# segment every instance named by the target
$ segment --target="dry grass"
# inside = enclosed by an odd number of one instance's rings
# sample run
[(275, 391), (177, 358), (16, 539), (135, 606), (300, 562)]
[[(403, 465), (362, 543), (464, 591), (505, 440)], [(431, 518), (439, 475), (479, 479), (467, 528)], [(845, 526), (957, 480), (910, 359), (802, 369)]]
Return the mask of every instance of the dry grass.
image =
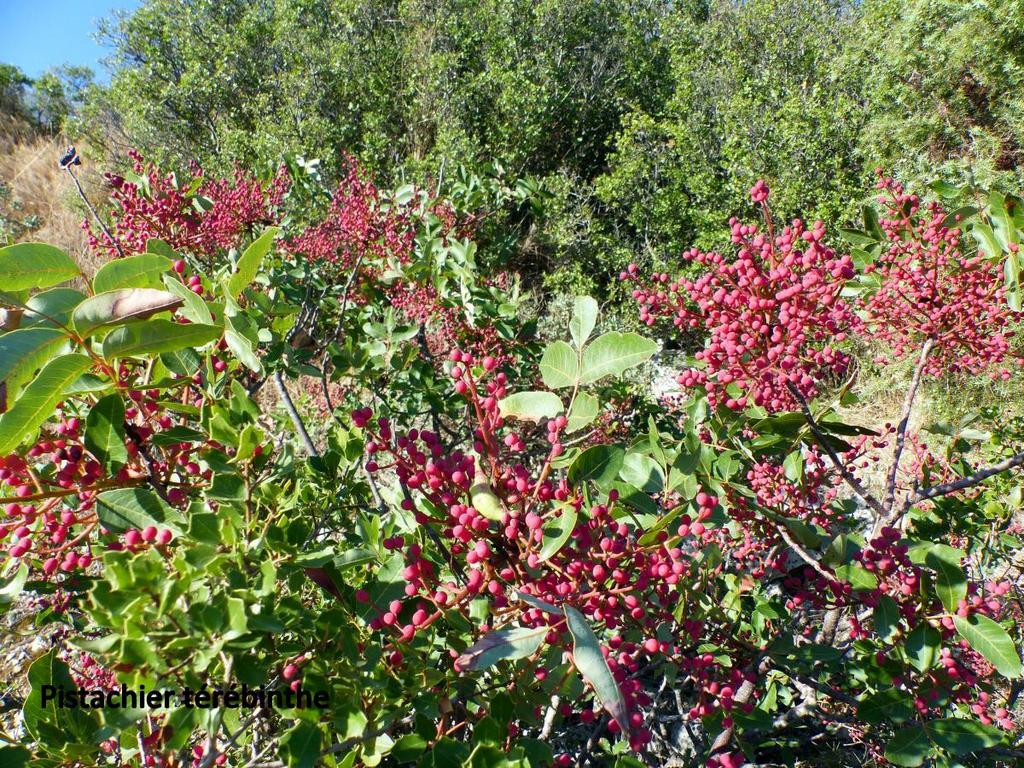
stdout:
[[(22, 122), (8, 116), (0, 115), (0, 178), (10, 189), (12, 199), (21, 203), (20, 215), (36, 215), (42, 225), (22, 238), (50, 243), (64, 250), (76, 260), (87, 275), (93, 274), (102, 261), (88, 250), (81, 224), (86, 213), (70, 181), (57, 162), (67, 143), (62, 137), (39, 136)], [(77, 173), (92, 202), (98, 206), (103, 202), (103, 183), (99, 171), (87, 168)]]

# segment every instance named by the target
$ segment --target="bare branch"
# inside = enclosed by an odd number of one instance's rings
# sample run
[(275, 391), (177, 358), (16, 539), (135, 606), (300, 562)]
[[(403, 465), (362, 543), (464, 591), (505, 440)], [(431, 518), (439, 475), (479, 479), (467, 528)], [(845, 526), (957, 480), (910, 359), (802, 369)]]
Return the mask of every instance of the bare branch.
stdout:
[(273, 376), (276, 388), (287, 412), (301, 440), (306, 451), (310, 456), (317, 457), (319, 454), (287, 390), (282, 374), (279, 370)]
[(74, 147), (69, 147), (60, 163), (61, 167), (66, 171), (72, 180), (80, 197), (104, 234), (117, 251), (122, 259), (125, 255), (119, 242), (114, 236), (97, 212), (89, 200), (72, 168), (76, 164), (80, 164), (79, 157)]
[(885, 514), (884, 507), (847, 469), (826, 439), (815, 419), (806, 400), (797, 388), (791, 383), (787, 382), (787, 387), (800, 404), (801, 408), (809, 427), (819, 444), (826, 452), (836, 469), (844, 480), (850, 487), (877, 515), (881, 516)]
[(784, 524), (777, 524), (774, 525), (783, 540), (796, 555), (808, 565), (817, 573), (828, 581), (837, 581), (835, 575), (828, 572), (800, 545), (795, 541), (786, 529)]
[(908, 498), (904, 506), (904, 511), (919, 502), (933, 498), (950, 494), (976, 485), (993, 476), (1024, 465), (1024, 451), (996, 464), (955, 481), (921, 489)]
[(883, 505), (887, 514), (891, 513), (895, 501), (897, 478), (901, 457), (905, 444), (905, 438), (914, 402), (928, 357), (934, 344), (934, 340), (930, 337), (925, 340), (906, 395), (897, 429), (895, 450), (892, 465), (888, 476), (885, 499)]

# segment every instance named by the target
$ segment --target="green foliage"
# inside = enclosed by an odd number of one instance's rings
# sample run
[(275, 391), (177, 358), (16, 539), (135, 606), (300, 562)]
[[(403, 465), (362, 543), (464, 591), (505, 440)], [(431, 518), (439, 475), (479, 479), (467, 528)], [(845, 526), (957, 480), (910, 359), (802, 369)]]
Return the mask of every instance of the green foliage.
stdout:
[(963, 2), (956, 0), (868, 0), (863, 3), (836, 70), (868, 103), (868, 119), (857, 142), (865, 164), (886, 167), (919, 184), (940, 177), (952, 183), (978, 182), (986, 186), (1020, 187), (1022, 177), (1021, 148), (1024, 144), (1020, 117), (1024, 108), (1024, 8), (1014, 0)]
[(744, 3), (707, 0), (680, 4), (663, 29), (671, 56), (672, 93), (655, 111), (634, 111), (623, 120), (609, 170), (597, 179), (594, 191), (603, 208), (603, 238), (617, 251), (611, 264), (617, 271), (630, 261), (672, 261), (689, 246), (708, 247), (719, 244), (724, 220), (748, 208), (748, 191), (758, 179), (766, 179), (780, 208), (809, 220), (834, 220), (862, 186), (861, 170), (854, 151), (864, 111), (831, 70), (831, 61), (850, 35), (848, 3), (837, 1), (761, 0)]
[(271, 159), (288, 151), (332, 159), (349, 150), (384, 175), (406, 165), (438, 173), (445, 158), (451, 173), (457, 165), (495, 157), (521, 173), (546, 174), (564, 165), (581, 170), (600, 165), (620, 113), (634, 103), (652, 103), (663, 58), (649, 48), (661, 12), (658, 3), (512, 2), (309, 3), (292, 1), (272, 4), (155, 1), (106, 25), (104, 34), (116, 47), (119, 66), (105, 100), (122, 116), (128, 132), (148, 147), (160, 147), (173, 158), (192, 157), (194, 148), (207, 147), (201, 158), (206, 164)]

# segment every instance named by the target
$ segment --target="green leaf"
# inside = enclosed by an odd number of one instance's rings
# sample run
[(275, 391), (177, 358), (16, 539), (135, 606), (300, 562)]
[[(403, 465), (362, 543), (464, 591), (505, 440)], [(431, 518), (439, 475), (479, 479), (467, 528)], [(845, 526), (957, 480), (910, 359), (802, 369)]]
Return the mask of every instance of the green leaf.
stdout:
[(127, 288), (160, 288), (162, 284), (162, 275), (171, 270), (172, 264), (170, 258), (154, 253), (146, 253), (113, 260), (100, 267), (93, 279), (93, 292), (98, 293)]
[(539, 366), (543, 382), (548, 388), (555, 389), (575, 386), (579, 376), (579, 362), (577, 354), (568, 343), (561, 341), (555, 341), (546, 347)]
[(970, 229), (970, 233), (978, 243), (979, 252), (990, 258), (995, 258), (1002, 253), (1002, 248), (997, 239), (992, 229), (989, 225), (981, 223), (975, 223)]
[(262, 364), (256, 352), (256, 345), (247, 332), (249, 323), (246, 318), (237, 316), (225, 316), (225, 325), (224, 338), (229, 349), (244, 366), (256, 373), (262, 373)]
[(958, 756), (999, 745), (1003, 740), (1003, 735), (999, 728), (973, 720), (949, 718), (926, 723), (924, 727), (928, 735), (936, 745)]
[(553, 393), (544, 391), (529, 391), (512, 394), (501, 400), (499, 405), (501, 416), (536, 422), (546, 418), (554, 418), (564, 411), (561, 399)]
[(481, 471), (478, 463), (475, 471), (473, 484), (470, 489), (471, 505), (487, 519), (500, 521), (504, 514), (504, 508), (500, 498), (494, 492), (489, 483), (487, 476)]
[(81, 274), (79, 268), (71, 258), (58, 248), (49, 244), (31, 242), (12, 245), (0, 249), (0, 290), (11, 292), (29, 289), (46, 288), (71, 279)]
[(908, 768), (915, 768), (921, 765), (932, 751), (932, 746), (923, 728), (915, 725), (897, 732), (887, 745), (885, 751), (885, 758), (894, 764)]
[(666, 483), (663, 470), (655, 460), (646, 454), (633, 452), (625, 456), (620, 474), (624, 481), (648, 493), (655, 493), (661, 491)]
[(958, 197), (962, 194), (963, 190), (950, 183), (941, 180), (937, 180), (928, 184), (928, 187), (937, 193), (941, 197), (947, 199), (954, 199)]
[(878, 214), (874, 207), (869, 205), (862, 205), (862, 211), (864, 222), (864, 227), (867, 233), (871, 235), (879, 242), (884, 242), (886, 238), (884, 233), (880, 226)]
[(910, 702), (911, 695), (897, 688), (890, 687), (866, 697), (859, 702), (857, 709), (857, 717), (867, 723), (874, 724), (885, 722), (902, 722), (907, 720), (912, 716), (914, 711)]
[(562, 548), (571, 535), (576, 525), (578, 515), (575, 507), (570, 504), (564, 504), (559, 507), (563, 511), (561, 515), (552, 519), (543, 529), (543, 539), (541, 548), (538, 554), (538, 561), (543, 562), (550, 558)]
[(77, 305), (86, 298), (85, 294), (70, 288), (59, 287), (43, 291), (32, 296), (25, 302), (26, 310), (22, 320), (22, 327), (44, 327), (55, 328), (69, 325), (72, 312)]
[(564, 610), (569, 631), (573, 639), (572, 662), (582, 676), (594, 690), (599, 701), (619, 725), (623, 733), (630, 733), (628, 713), (624, 697), (607, 664), (596, 636), (583, 615), (570, 606), (565, 606)]
[[(44, 707), (42, 700), (43, 686), (54, 686), (69, 691), (77, 687), (71, 677), (67, 664), (56, 657), (56, 652), (51, 650), (34, 661), (28, 670), (28, 681), (31, 687), (22, 711), (22, 716), (26, 731), (37, 741), (53, 748), (69, 745), (77, 745), (86, 749), (94, 749), (93, 734), (100, 724), (94, 714), (85, 709), (59, 707), (57, 699), (49, 699)], [(80, 748), (74, 751), (85, 753)]]
[(631, 516), (630, 512), (621, 506), (626, 505), (641, 514), (641, 524), (645, 527), (654, 523), (659, 511), (659, 506), (650, 496), (634, 486), (625, 482), (614, 482), (610, 487), (619, 493), (619, 509), (612, 515), (617, 519), (624, 516)]
[(200, 357), (193, 348), (185, 348), (159, 354), (160, 359), (170, 372), (185, 376), (192, 376), (199, 368), (202, 362)]
[(799, 544), (810, 549), (816, 549), (821, 543), (821, 538), (815, 529), (810, 525), (800, 520), (793, 518), (788, 518), (779, 517), (778, 520), (784, 525)]
[(151, 439), (154, 444), (162, 446), (168, 446), (180, 443), (197, 442), (204, 442), (208, 439), (207, 435), (189, 427), (179, 425), (163, 431), (153, 433)]
[(115, 393), (102, 398), (93, 407), (87, 416), (84, 437), (85, 446), (111, 474), (115, 474), (128, 462), (128, 454), (125, 442), (125, 407), (120, 395)]
[(568, 415), (568, 421), (565, 432), (570, 434), (590, 424), (597, 416), (599, 412), (599, 403), (596, 397), (586, 392), (578, 392), (576, 398), (572, 403)]
[(877, 576), (861, 566), (853, 564), (840, 565), (834, 569), (837, 578), (850, 584), (855, 591), (874, 590), (878, 585)]
[(546, 626), (538, 628), (517, 627), (492, 631), (486, 634), (458, 657), (457, 662), (460, 668), (467, 670), (480, 670), (491, 666), (500, 661), (524, 658), (536, 652), (550, 628)]
[(936, 662), (941, 642), (941, 636), (938, 631), (925, 622), (920, 622), (906, 638), (904, 642), (904, 649), (910, 661), (919, 671), (924, 672), (932, 668)]
[(942, 227), (964, 229), (970, 224), (969, 220), (978, 213), (978, 208), (973, 206), (964, 206), (953, 211), (946, 215), (942, 223)]
[(166, 503), (154, 492), (146, 488), (136, 487), (105, 491), (96, 497), (97, 515), (102, 526), (113, 533), (123, 533), (130, 529), (142, 529), (150, 525), (171, 529), (176, 536), (181, 534), (180, 522), (181, 518), (180, 514)]
[(925, 564), (937, 573), (935, 584), (936, 591), (945, 609), (951, 613), (955, 613), (961, 600), (965, 599), (967, 594), (967, 578), (960, 564), (965, 555), (962, 551), (944, 544), (936, 544), (928, 552), (925, 558)]
[(163, 284), (167, 290), (180, 298), (183, 303), (179, 311), (181, 316), (193, 323), (204, 324), (213, 324), (213, 317), (207, 304), (202, 298), (187, 287), (174, 275), (163, 275)]
[(84, 338), (103, 326), (125, 323), (130, 321), (146, 319), (159, 312), (172, 311), (181, 306), (183, 302), (179, 297), (165, 291), (146, 288), (133, 288), (104, 292), (88, 298), (77, 306), (72, 315), (72, 321), (75, 329), (80, 336)]
[(38, 368), (50, 360), (67, 338), (61, 331), (49, 328), (26, 328), (13, 331), (0, 336), (0, 412), (7, 410), (16, 397), (22, 385), (34, 375)]
[(1023, 670), (1019, 653), (1007, 632), (996, 622), (984, 615), (975, 614), (968, 619), (958, 616), (953, 617), (956, 630), (971, 646), (987, 660), (1006, 678), (1019, 678)]
[(804, 462), (802, 452), (798, 449), (788, 454), (783, 463), (783, 468), (787, 479), (793, 483), (798, 484), (802, 481), (804, 469)]
[(412, 762), (424, 752), (425, 752), (428, 745), (427, 741), (417, 733), (410, 733), (403, 736), (396, 741), (390, 753), (392, 759), (401, 764)]
[(519, 599), (533, 607), (559, 617), (563, 615), (561, 610), (555, 606), (549, 603), (520, 590), (516, 590), (516, 595)]
[(175, 251), (166, 241), (156, 238), (150, 238), (146, 240), (145, 249), (146, 253), (161, 255), (171, 260), (175, 260), (181, 258), (181, 254)]
[(25, 768), (30, 765), (30, 760), (32, 760), (32, 753), (26, 748), (19, 746), (0, 746), (0, 766), (7, 768)]
[(304, 720), (298, 720), (294, 726), (286, 731), (280, 738), (280, 752), (289, 768), (313, 768), (319, 760), (322, 742), (322, 735), (320, 729), (314, 724)]
[(28, 578), (29, 572), (29, 568), (27, 563), (22, 561), (16, 570), (7, 578), (0, 578), (0, 606), (10, 605), (21, 593)]
[(840, 228), (840, 232), (844, 240), (854, 245), (862, 245), (867, 246), (874, 245), (877, 241), (875, 237), (867, 234), (863, 231), (851, 228)]
[(115, 329), (105, 337), (102, 343), (102, 355), (107, 359), (166, 353), (184, 349), (193, 349), (201, 347), (220, 338), (222, 331), (218, 326), (189, 323), (180, 323), (166, 319), (153, 319), (146, 321), (123, 326)]
[(597, 301), (591, 297), (585, 296), (575, 298), (573, 314), (569, 326), (571, 336), (578, 349), (582, 349), (593, 331), (598, 317), (599, 309)]
[(47, 363), (32, 382), (25, 389), (21, 396), (10, 410), (0, 416), (0, 455), (8, 454), (26, 437), (53, 415), (57, 405), (62, 399), (67, 388), (92, 365), (90, 358), (77, 354), (59, 356)]
[(625, 371), (646, 361), (658, 350), (658, 344), (635, 333), (622, 333), (614, 331), (598, 336), (584, 351), (580, 381), (584, 384), (594, 383), (607, 376), (617, 376)]
[(262, 234), (245, 249), (238, 261), (235, 271), (228, 280), (227, 291), (233, 297), (238, 297), (246, 286), (251, 284), (256, 275), (263, 260), (273, 245), (273, 241), (280, 229), (272, 226), (265, 229)]
[(1004, 282), (1008, 306), (1013, 311), (1020, 312), (1024, 303), (1020, 284), (1021, 262), (1020, 254), (1011, 252), (1007, 256), (1004, 262)]
[(589, 448), (581, 453), (573, 462), (568, 471), (567, 478), (570, 484), (577, 487), (585, 481), (592, 481), (599, 485), (610, 483), (614, 481), (622, 467), (625, 456), (624, 450), (620, 446), (598, 445)]
[(882, 641), (887, 642), (895, 636), (898, 630), (900, 618), (899, 606), (889, 595), (883, 595), (874, 609), (873, 613), (874, 629)]

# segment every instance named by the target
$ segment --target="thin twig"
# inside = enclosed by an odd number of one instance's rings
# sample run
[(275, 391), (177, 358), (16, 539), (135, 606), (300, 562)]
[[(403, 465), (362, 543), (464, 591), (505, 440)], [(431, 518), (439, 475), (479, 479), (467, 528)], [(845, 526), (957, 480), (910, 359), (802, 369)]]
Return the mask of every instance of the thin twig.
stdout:
[[(725, 750), (729, 745), (735, 732), (735, 723), (721, 731), (712, 743), (710, 750), (711, 756)], [(757, 688), (757, 683), (745, 678), (733, 698), (734, 703), (741, 706), (749, 700)], [(770, 666), (770, 661), (767, 657), (767, 652), (762, 652), (752, 661), (748, 668), (759, 678), (767, 672)]]
[(799, 403), (808, 425), (819, 444), (826, 452), (836, 469), (844, 480), (859, 497), (881, 517), (885, 514), (884, 507), (847, 469), (827, 440), (814, 418), (807, 401), (796, 387), (791, 383), (787, 382), (787, 387)]
[(905, 438), (915, 399), (929, 354), (934, 344), (934, 340), (930, 337), (925, 340), (909, 386), (905, 397), (897, 430), (895, 447), (893, 460), (888, 477), (884, 506), (887, 515), (891, 513), (895, 500), (897, 479), (901, 456), (905, 446)]
[(990, 477), (1024, 465), (1024, 451), (989, 467), (978, 471), (970, 475), (955, 481), (921, 489), (907, 499), (904, 505), (904, 511), (917, 503), (933, 498), (950, 494), (978, 484)]
[(827, 571), (800, 545), (795, 541), (786, 529), (784, 524), (776, 524), (775, 526), (779, 534), (783, 540), (797, 555), (802, 560), (820, 575), (828, 581), (833, 582), (837, 580), (834, 574), (831, 574)]
[(118, 240), (113, 235), (107, 226), (103, 221), (87, 197), (80, 183), (72, 169), (72, 165), (70, 162), (62, 166), (72, 180), (82, 200), (104, 234), (113, 245), (121, 258), (125, 255)]
[(295, 406), (287, 389), (281, 372), (277, 371), (273, 376), (276, 388), (287, 412), (300, 438), (307, 453), (313, 457), (318, 457), (319, 454), (306, 428), (302, 419)]

